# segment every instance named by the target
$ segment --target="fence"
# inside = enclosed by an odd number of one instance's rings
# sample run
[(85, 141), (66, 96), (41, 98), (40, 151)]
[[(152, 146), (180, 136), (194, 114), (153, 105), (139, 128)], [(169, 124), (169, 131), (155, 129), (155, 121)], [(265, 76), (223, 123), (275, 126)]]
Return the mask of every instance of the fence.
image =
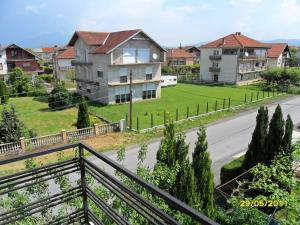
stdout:
[(13, 152), (17, 152), (24, 151), (27, 149), (34, 149), (46, 146), (52, 146), (50, 145), (60, 144), (64, 143), (65, 144), (74, 140), (78, 140), (86, 138), (100, 135), (115, 131), (123, 131), (125, 126), (120, 124), (125, 120), (121, 120), (120, 122), (107, 124), (103, 125), (94, 124), (93, 127), (83, 128), (84, 129), (79, 129), (72, 131), (66, 131), (64, 130), (60, 133), (43, 136), (28, 139), (20, 138), (20, 141), (10, 143), (0, 144), (0, 155)]

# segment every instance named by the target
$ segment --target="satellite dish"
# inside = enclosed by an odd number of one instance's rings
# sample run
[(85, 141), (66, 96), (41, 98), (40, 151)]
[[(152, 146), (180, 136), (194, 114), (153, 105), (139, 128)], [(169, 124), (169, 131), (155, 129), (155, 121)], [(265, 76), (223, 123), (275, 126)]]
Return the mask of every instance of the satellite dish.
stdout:
[(248, 57), (249, 55), (249, 53), (247, 52), (245, 52), (245, 56)]
[(157, 60), (158, 56), (156, 53), (155, 54), (154, 52), (152, 56), (154, 60)]

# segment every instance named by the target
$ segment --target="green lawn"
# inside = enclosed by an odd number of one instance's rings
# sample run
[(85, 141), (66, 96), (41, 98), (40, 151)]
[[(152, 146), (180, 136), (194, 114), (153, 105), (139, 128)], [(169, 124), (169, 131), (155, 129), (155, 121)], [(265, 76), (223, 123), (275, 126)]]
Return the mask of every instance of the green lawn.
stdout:
[[(148, 100), (134, 103), (133, 108), (133, 127), (136, 128), (137, 120), (137, 115), (139, 119), (139, 129), (147, 128), (151, 126), (151, 114), (153, 114), (154, 126), (157, 125), (163, 124), (164, 118), (164, 111), (170, 114), (172, 118), (176, 119), (176, 108), (178, 108), (179, 120), (187, 117), (187, 107), (189, 107), (189, 116), (197, 115), (197, 106), (199, 103), (200, 109), (200, 113), (206, 112), (207, 102), (208, 104), (209, 111), (215, 110), (215, 105), (217, 100), (217, 109), (221, 109), (223, 106), (223, 99), (225, 99), (225, 107), (228, 107), (228, 99), (231, 98), (231, 106), (243, 104), (245, 99), (245, 93), (247, 96), (247, 101), (249, 102), (251, 98), (251, 93), (253, 93), (253, 100), (256, 100), (257, 94), (257, 90), (243, 88), (231, 86), (219, 87), (221, 86), (210, 86), (186, 84), (179, 84), (174, 87), (162, 88), (161, 99)], [(105, 119), (113, 121), (117, 121), (123, 118), (125, 119), (128, 112), (129, 106), (128, 104), (111, 105), (104, 106), (98, 103), (90, 103), (90, 111)], [(259, 91), (259, 98), (262, 98), (263, 93)], [(265, 97), (267, 97), (267, 93), (265, 93)]]
[[(77, 108), (73, 108), (62, 110), (57, 111), (53, 111), (49, 110), (47, 102), (43, 102), (36, 99), (32, 97), (21, 97), (19, 98), (10, 98), (9, 103), (15, 106), (17, 113), (19, 117), (25, 124), (29, 128), (33, 128), (37, 131), (38, 135), (42, 135), (51, 134), (59, 132), (64, 129), (69, 130), (77, 128), (73, 126), (77, 119)], [(0, 111), (2, 110), (3, 106), (0, 105)]]

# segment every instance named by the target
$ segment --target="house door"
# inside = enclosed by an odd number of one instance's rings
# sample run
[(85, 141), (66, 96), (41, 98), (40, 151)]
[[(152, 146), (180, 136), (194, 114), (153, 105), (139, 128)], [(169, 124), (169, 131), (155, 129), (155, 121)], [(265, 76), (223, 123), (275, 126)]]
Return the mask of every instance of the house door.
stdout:
[(214, 82), (218, 82), (218, 74), (214, 74), (213, 78)]

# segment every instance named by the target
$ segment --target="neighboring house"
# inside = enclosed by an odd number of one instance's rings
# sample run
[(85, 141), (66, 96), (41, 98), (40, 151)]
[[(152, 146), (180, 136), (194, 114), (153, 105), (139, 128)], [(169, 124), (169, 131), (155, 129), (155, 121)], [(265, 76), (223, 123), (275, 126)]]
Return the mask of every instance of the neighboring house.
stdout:
[(259, 74), (267, 68), (267, 51), (270, 47), (269, 45), (255, 40), (243, 35), (239, 32), (223, 37), (207, 44), (201, 46), (200, 66), (200, 81), (205, 82), (217, 82), (235, 84), (249, 83), (260, 78)]
[(184, 65), (192, 65), (196, 63), (198, 58), (196, 54), (195, 53), (191, 53), (182, 48), (174, 48), (172, 49), (168, 49), (167, 54), (167, 65), (171, 66)]
[(165, 61), (165, 50), (147, 34), (138, 28), (137, 30), (130, 30), (115, 32), (98, 32), (76, 31), (68, 44), (75, 47), (75, 60), (71, 62), (75, 67), (75, 75), (77, 83), (77, 92), (88, 97), (93, 100), (106, 104), (110, 104), (121, 103), (130, 101), (130, 92), (129, 88), (130, 74), (132, 71), (132, 77), (133, 101), (155, 98), (161, 97), (161, 88), (160, 84), (161, 76), (161, 63)]
[(278, 67), (282, 68), (286, 65), (288, 65), (288, 60), (290, 57), (290, 53), (288, 44), (284, 43), (271, 43), (273, 44), (269, 44), (271, 48), (267, 51), (268, 62), (267, 66), (271, 68)]
[(182, 47), (184, 50), (190, 53), (194, 53), (197, 57), (200, 57), (200, 48), (199, 48), (195, 46), (186, 46)]
[(58, 79), (61, 80), (68, 80), (69, 78), (67, 76), (68, 71), (74, 70), (74, 65), (73, 67), (71, 61), (75, 59), (75, 51), (74, 47), (70, 46), (65, 46), (67, 47), (60, 48), (57, 52), (57, 56), (54, 57), (54, 67), (55, 73)]
[(45, 61), (49, 63), (52, 63), (53, 56), (55, 49), (54, 47), (44, 47), (40, 48), (34, 49), (33, 50), (38, 57)]
[(0, 74), (3, 77), (13, 70), (14, 68), (18, 67), (28, 73), (37, 73), (41, 71), (37, 62), (37, 57), (29, 51), (18, 46), (18, 45), (14, 44), (10, 44), (10, 45), (0, 48)]

